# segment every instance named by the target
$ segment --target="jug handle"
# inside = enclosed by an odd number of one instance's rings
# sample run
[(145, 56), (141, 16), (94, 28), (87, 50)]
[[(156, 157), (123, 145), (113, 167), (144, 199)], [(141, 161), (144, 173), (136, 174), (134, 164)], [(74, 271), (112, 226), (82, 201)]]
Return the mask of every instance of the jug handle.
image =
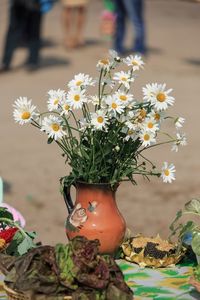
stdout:
[(74, 207), (73, 201), (72, 200), (70, 191), (71, 187), (72, 186), (64, 186), (63, 191), (63, 195), (65, 203), (67, 207), (68, 212), (69, 214), (73, 211)]

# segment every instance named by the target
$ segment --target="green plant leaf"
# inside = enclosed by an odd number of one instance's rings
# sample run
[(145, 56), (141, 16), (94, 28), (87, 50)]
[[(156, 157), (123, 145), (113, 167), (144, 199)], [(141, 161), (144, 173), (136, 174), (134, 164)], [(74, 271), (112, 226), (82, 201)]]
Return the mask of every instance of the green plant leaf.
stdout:
[(182, 238), (185, 234), (189, 232), (193, 232), (196, 227), (195, 223), (192, 221), (188, 221), (186, 224), (182, 225), (182, 227), (180, 231), (179, 236)]
[(36, 236), (36, 233), (34, 232), (26, 232), (26, 236), (21, 233), (23, 232), (17, 231), (13, 238), (12, 242), (9, 245), (6, 250), (6, 253), (10, 255), (17, 256), (19, 256), (25, 254), (29, 250), (35, 247), (37, 247), (36, 246), (33, 241)]
[(10, 219), (8, 220), (13, 220), (13, 216), (12, 213), (11, 213), (6, 209), (8, 208), (0, 207), (0, 219), (3, 218)]
[(54, 141), (54, 139), (50, 137), (49, 139), (48, 137), (47, 143), (50, 144)]
[(175, 218), (171, 224), (169, 228), (170, 228), (171, 231), (174, 231), (175, 229), (175, 225), (177, 222), (182, 216), (182, 210), (179, 210), (177, 213)]
[(197, 232), (199, 233), (195, 233), (193, 236), (192, 241), (192, 248), (195, 254), (199, 256), (200, 256), (200, 232)]
[(28, 252), (28, 250), (29, 250), (35, 247), (35, 246), (32, 239), (27, 237), (28, 238), (24, 238), (18, 246), (17, 248), (19, 255), (22, 255)]
[(200, 199), (192, 199), (192, 200), (186, 203), (185, 206), (185, 210), (186, 212), (190, 212), (195, 214), (199, 214), (200, 216)]

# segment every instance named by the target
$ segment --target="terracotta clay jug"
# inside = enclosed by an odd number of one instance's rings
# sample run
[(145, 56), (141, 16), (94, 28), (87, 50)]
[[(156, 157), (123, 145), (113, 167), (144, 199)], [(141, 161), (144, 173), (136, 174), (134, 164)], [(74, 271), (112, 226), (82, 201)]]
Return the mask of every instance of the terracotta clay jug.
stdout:
[(115, 199), (115, 195), (117, 187), (113, 190), (109, 184), (91, 184), (79, 182), (74, 185), (76, 189), (76, 200), (74, 205), (70, 195), (70, 190), (66, 188), (64, 190), (64, 198), (68, 209), (69, 215), (66, 222), (66, 233), (68, 238), (71, 239), (77, 236), (84, 236), (90, 240), (97, 239), (100, 241), (100, 252), (110, 254), (115, 252), (122, 242), (125, 234), (126, 225), (124, 220), (117, 207)]

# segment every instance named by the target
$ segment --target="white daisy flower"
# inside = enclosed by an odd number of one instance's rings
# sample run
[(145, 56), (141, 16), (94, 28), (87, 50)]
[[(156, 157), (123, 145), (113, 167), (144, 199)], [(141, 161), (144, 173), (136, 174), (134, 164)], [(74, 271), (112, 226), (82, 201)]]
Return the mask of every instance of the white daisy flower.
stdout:
[(124, 139), (125, 141), (129, 141), (129, 139), (132, 139), (134, 141), (138, 138), (138, 134), (135, 130), (131, 128), (123, 127), (122, 130), (122, 132), (126, 134), (126, 137)]
[(138, 126), (138, 124), (136, 124), (133, 122), (129, 120), (128, 119), (125, 123), (125, 124), (128, 128), (129, 129), (135, 131), (139, 129)]
[(80, 74), (75, 75), (74, 79), (73, 79), (68, 83), (68, 87), (71, 89), (79, 87), (94, 86), (95, 82), (91, 77), (88, 77), (90, 76), (82, 73), (78, 73)]
[(62, 123), (62, 119), (58, 117), (53, 115), (50, 115), (43, 118), (41, 126), (41, 131), (43, 131), (47, 133), (48, 137), (56, 140), (61, 139), (67, 133), (63, 130)]
[(106, 125), (108, 122), (107, 116), (106, 116), (104, 111), (100, 110), (95, 113), (91, 114), (91, 123), (94, 127), (94, 128), (98, 130), (103, 130), (101, 129), (106, 128)]
[(143, 94), (144, 95), (143, 98), (144, 100), (150, 102), (154, 95), (153, 92), (155, 89), (157, 85), (157, 83), (154, 83), (150, 84), (146, 84), (146, 86), (142, 88)]
[(138, 136), (134, 130), (129, 129), (127, 132), (127, 136), (125, 138), (126, 141), (129, 141), (129, 139), (136, 140)]
[(186, 146), (187, 145), (187, 141), (186, 136), (184, 133), (180, 134), (182, 133), (177, 133), (177, 142), (182, 146)]
[(178, 117), (175, 121), (175, 125), (177, 130), (178, 129), (182, 127), (183, 127), (184, 121), (185, 123), (185, 118), (181, 117)]
[(178, 152), (179, 148), (176, 142), (175, 142), (172, 144), (171, 151)]
[(157, 122), (159, 123), (164, 119), (165, 115), (166, 114), (162, 111), (156, 111), (154, 110), (152, 111), (147, 115), (148, 117), (153, 119)]
[(68, 115), (71, 109), (70, 105), (69, 104), (65, 102), (66, 103), (63, 103), (61, 107), (62, 107), (62, 110), (61, 115)]
[(186, 146), (187, 144), (187, 142), (186, 135), (184, 134), (177, 133), (177, 139), (172, 145), (171, 151), (173, 151), (178, 152), (179, 148), (179, 146)]
[(176, 172), (174, 164), (167, 165), (169, 164), (166, 162), (164, 162), (164, 164), (162, 168), (162, 171), (161, 176), (163, 180), (164, 183), (172, 183), (173, 180), (175, 180), (175, 172)]
[(142, 127), (144, 131), (149, 131), (153, 133), (154, 133), (159, 130), (159, 126), (157, 122), (153, 119), (151, 118), (147, 118), (147, 120), (146, 118), (142, 124)]
[(108, 112), (112, 113), (115, 117), (117, 113), (120, 114), (124, 111), (124, 107), (121, 102), (114, 97), (112, 96), (107, 96), (104, 100), (105, 102), (108, 106)]
[(118, 90), (120, 91), (117, 91), (114, 95), (115, 98), (119, 101), (125, 106), (126, 106), (133, 101), (134, 98), (132, 94), (126, 94), (125, 92)]
[(109, 59), (102, 59), (98, 61), (97, 66), (98, 70), (102, 70), (100, 69), (107, 71), (111, 68), (111, 61), (110, 63)]
[(169, 105), (173, 105), (175, 98), (169, 95), (173, 89), (165, 90), (166, 86), (166, 84), (156, 84), (158, 83), (150, 85), (147, 87), (146, 85), (146, 88), (143, 88), (144, 98), (145, 100), (149, 101), (154, 105), (155, 109), (159, 111), (167, 109)]
[(113, 79), (117, 81), (121, 84), (123, 84), (128, 90), (130, 87), (130, 83), (133, 82), (134, 82), (134, 78), (132, 76), (131, 78), (130, 72), (119, 71), (121, 72), (116, 72), (114, 75)]
[(141, 56), (139, 55), (134, 55), (136, 56), (131, 55), (127, 57), (123, 60), (125, 64), (128, 64), (126, 65), (131, 66), (133, 71), (136, 71), (140, 69), (141, 68), (143, 68), (144, 63)]
[(51, 111), (58, 110), (59, 106), (65, 99), (66, 94), (64, 90), (57, 89), (59, 90), (49, 90), (48, 94), (49, 98), (47, 102), (48, 110)]
[(139, 136), (142, 143), (142, 146), (146, 147), (151, 145), (152, 144), (156, 143), (155, 134), (151, 132), (147, 131), (142, 131)]
[(32, 105), (32, 101), (30, 99), (29, 101), (27, 97), (19, 97), (15, 102), (13, 106), (15, 108), (13, 112), (13, 114), (15, 121), (19, 123), (21, 125), (23, 125), (27, 123), (30, 123), (32, 119), (33, 119), (38, 115), (36, 112), (36, 106)]
[(69, 91), (67, 95), (66, 102), (72, 109), (77, 109), (82, 108), (83, 104), (83, 103), (87, 102), (87, 99), (85, 95), (85, 91), (83, 90), (81, 90), (77, 88), (75, 89), (73, 89)]
[(129, 111), (128, 111), (127, 115), (129, 119), (133, 119), (135, 115), (135, 112), (131, 110)]
[(84, 118), (82, 119), (80, 119), (79, 122), (80, 127), (79, 130), (83, 132), (83, 130), (84, 132), (86, 128), (90, 128), (91, 126), (90, 122), (89, 124), (88, 121)]
[(159, 84), (155, 90), (154, 91), (154, 96), (151, 102), (158, 111), (163, 110), (165, 110), (169, 107), (167, 106), (172, 106), (175, 100), (175, 98), (169, 95), (172, 91), (172, 89), (165, 90), (166, 86), (166, 84)]
[(101, 83), (102, 86), (108, 86), (112, 89), (113, 89), (115, 85), (115, 81), (112, 80), (108, 78), (104, 79), (103, 79)]
[(113, 61), (120, 62), (121, 60), (120, 56), (118, 54), (115, 50), (111, 49), (109, 51), (109, 55)]

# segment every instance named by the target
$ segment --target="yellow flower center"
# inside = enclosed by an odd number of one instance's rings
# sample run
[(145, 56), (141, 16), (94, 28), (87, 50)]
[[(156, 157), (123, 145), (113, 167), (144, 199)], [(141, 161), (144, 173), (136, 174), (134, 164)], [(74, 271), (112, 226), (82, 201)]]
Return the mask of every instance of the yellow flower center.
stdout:
[(53, 131), (55, 131), (55, 132), (59, 131), (60, 127), (59, 124), (55, 123), (52, 123), (51, 128), (52, 126)]
[(168, 169), (165, 169), (164, 172), (165, 175), (168, 176), (169, 176), (170, 173)]
[(112, 103), (112, 105), (111, 105), (113, 109), (116, 109), (117, 108), (117, 104), (116, 103)]
[(131, 135), (135, 132), (133, 130), (128, 130), (128, 135)]
[(97, 117), (98, 124), (99, 123), (103, 123), (104, 120), (102, 116), (101, 116)]
[(65, 103), (64, 109), (67, 111), (70, 109), (70, 106), (66, 104)]
[(132, 65), (137, 66), (138, 64), (134, 59), (132, 62)]
[(147, 126), (147, 127), (151, 129), (152, 127), (153, 129), (153, 123), (151, 122), (149, 122)]
[(76, 86), (80, 86), (83, 82), (81, 81), (77, 81)]
[(158, 93), (156, 97), (159, 102), (164, 102), (166, 99), (166, 97), (164, 93)]
[(122, 82), (123, 81), (127, 81), (127, 78), (125, 77), (121, 77)]
[(25, 120), (29, 119), (31, 115), (30, 112), (23, 112), (21, 116), (22, 119)]
[(103, 65), (108, 65), (109, 64), (109, 60), (107, 59), (103, 59), (99, 61), (101, 62), (99, 63), (105, 64)]
[(143, 118), (147, 117), (146, 116), (146, 110), (145, 109), (141, 109), (140, 112), (140, 116)]
[(144, 136), (144, 140), (147, 141), (151, 138), (150, 137), (149, 134), (145, 134)]
[(54, 100), (54, 105), (57, 105), (59, 102), (59, 100), (57, 99)]
[(120, 98), (120, 100), (125, 101), (127, 100), (127, 96), (126, 95), (122, 95), (118, 98)]
[(154, 119), (157, 121), (161, 120), (160, 119), (160, 114), (159, 113), (155, 113), (154, 115)]
[(75, 101), (80, 101), (80, 96), (79, 95), (75, 95), (74, 98)]

